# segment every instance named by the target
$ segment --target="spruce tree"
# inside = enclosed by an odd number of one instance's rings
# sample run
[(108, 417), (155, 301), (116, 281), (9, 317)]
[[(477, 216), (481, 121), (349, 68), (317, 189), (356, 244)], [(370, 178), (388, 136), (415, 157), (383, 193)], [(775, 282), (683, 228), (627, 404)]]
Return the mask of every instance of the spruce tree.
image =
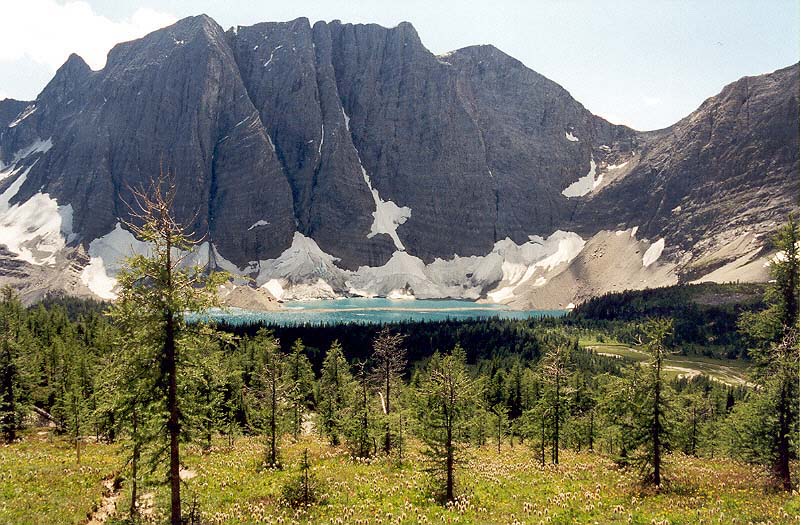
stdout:
[(400, 376), (406, 365), (406, 353), (403, 347), (404, 336), (393, 332), (386, 327), (379, 332), (374, 340), (372, 357), (374, 365), (373, 373), (378, 386), (384, 420), (384, 429), (383, 449), (385, 453), (389, 454), (393, 445), (391, 423), (393, 406), (397, 392), (396, 387), (400, 380)]
[(259, 430), (267, 439), (267, 448), (265, 458), (266, 465), (270, 468), (276, 468), (280, 466), (278, 442), (282, 431), (289, 391), (291, 385), (284, 379), (285, 357), (281, 351), (278, 340), (267, 329), (261, 328), (253, 339), (249, 340), (246, 345), (252, 347), (257, 358), (258, 367), (255, 372), (252, 388), (254, 392), (255, 400), (254, 406), (256, 414), (254, 420)]
[(331, 345), (324, 359), (319, 384), (319, 390), (317, 406), (322, 434), (326, 436), (332, 445), (339, 446), (345, 412), (353, 401), (354, 387), (354, 380), (350, 368), (339, 343), (336, 339)]
[(118, 299), (112, 310), (112, 316), (131, 339), (123, 348), (136, 354), (128, 363), (135, 377), (150, 375), (163, 408), (162, 416), (168, 445), (168, 480), (171, 492), (170, 521), (172, 525), (181, 524), (180, 469), (180, 444), (182, 429), (181, 398), (179, 384), (188, 355), (198, 347), (198, 338), (210, 337), (210, 330), (197, 323), (189, 330), (185, 315), (218, 305), (217, 288), (227, 279), (223, 274), (209, 273), (202, 267), (187, 267), (186, 257), (199, 243), (189, 226), (179, 222), (174, 216), (174, 204), (177, 190), (171, 177), (163, 174), (146, 189), (132, 191), (135, 201), (131, 208), (131, 220), (126, 223), (127, 228), (139, 239), (148, 243), (148, 252), (127, 258), (117, 278), (120, 288)]
[(309, 360), (305, 352), (305, 346), (301, 340), (297, 339), (293, 345), (290, 353), (284, 361), (283, 379), (287, 389), (287, 395), (291, 420), (291, 431), (294, 439), (298, 439), (303, 430), (304, 417), (309, 408), (313, 395), (315, 377)]
[(446, 501), (452, 501), (455, 497), (455, 468), (460, 459), (461, 438), (466, 432), (472, 411), (482, 395), (482, 386), (480, 381), (471, 377), (467, 369), (465, 351), (458, 345), (447, 355), (434, 354), (428, 363), (419, 387), (417, 412), (421, 427), (422, 437), (427, 446), (427, 454), (431, 463), (431, 470), (443, 480), (443, 495)]
[[(743, 314), (740, 320), (740, 329), (751, 338), (753, 347), (750, 351), (756, 365), (754, 381), (760, 388), (750, 394), (748, 403), (754, 406), (741, 408), (732, 416), (766, 418), (763, 424), (734, 420), (733, 424), (749, 431), (735, 436), (735, 441), (744, 438), (741, 442), (742, 455), (763, 458), (772, 468), (783, 488), (788, 491), (793, 488), (790, 461), (798, 456), (799, 407), (799, 228), (797, 220), (791, 217), (774, 238), (774, 245), (779, 251), (770, 264), (771, 280), (764, 295), (767, 308), (758, 312)], [(757, 444), (762, 444), (762, 451), (748, 451)]]
[(20, 348), (20, 333), (22, 329), (20, 321), (23, 308), (16, 295), (10, 287), (6, 286), (0, 292), (0, 431), (5, 441), (10, 443), (16, 439), (18, 428), (22, 420), (19, 399), (19, 395), (22, 388), (21, 380), (22, 376), (19, 366)]

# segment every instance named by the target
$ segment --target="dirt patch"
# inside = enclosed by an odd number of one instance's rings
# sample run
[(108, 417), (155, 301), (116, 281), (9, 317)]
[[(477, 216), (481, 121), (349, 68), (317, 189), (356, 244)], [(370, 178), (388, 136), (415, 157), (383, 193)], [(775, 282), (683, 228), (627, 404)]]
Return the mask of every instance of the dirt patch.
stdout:
[(103, 485), (105, 489), (100, 506), (88, 517), (87, 525), (99, 525), (104, 523), (112, 516), (116, 513), (116, 504), (121, 495), (119, 488), (115, 483), (116, 476), (113, 475), (103, 480)]

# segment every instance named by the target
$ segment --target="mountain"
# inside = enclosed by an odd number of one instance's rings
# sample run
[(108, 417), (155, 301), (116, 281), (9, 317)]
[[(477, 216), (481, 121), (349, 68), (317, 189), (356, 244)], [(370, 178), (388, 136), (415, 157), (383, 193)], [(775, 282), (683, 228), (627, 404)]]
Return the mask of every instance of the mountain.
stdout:
[(0, 101), (0, 213), (0, 279), (19, 287), (29, 300), (49, 290), (113, 298), (114, 275), (122, 257), (144, 247), (120, 225), (128, 218), (132, 188), (142, 187), (163, 168), (173, 173), (179, 190), (175, 213), (205, 240), (192, 261), (247, 277), (277, 299), (355, 295), (458, 297), (508, 303), (518, 307), (562, 307), (608, 291), (697, 280), (766, 279), (767, 236), (799, 205), (798, 64), (764, 76), (741, 78), (670, 129), (641, 132), (607, 122), (588, 111), (565, 90), (492, 46), (472, 46), (436, 57), (425, 48), (408, 22), (393, 28), (299, 20), (224, 29), (203, 14), (114, 47), (103, 70), (93, 72), (81, 58), (72, 54), (34, 102)]

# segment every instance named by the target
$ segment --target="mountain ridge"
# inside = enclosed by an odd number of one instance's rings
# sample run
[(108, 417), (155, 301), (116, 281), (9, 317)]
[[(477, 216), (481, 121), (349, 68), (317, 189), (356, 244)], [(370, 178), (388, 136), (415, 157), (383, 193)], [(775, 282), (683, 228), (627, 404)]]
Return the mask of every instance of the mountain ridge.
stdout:
[[(681, 121), (663, 130), (640, 132), (593, 115), (563, 88), (491, 45), (470, 46), (436, 56), (426, 49), (410, 23), (387, 29), (374, 24), (312, 23), (306, 18), (236, 27), (225, 31), (208, 16), (198, 15), (111, 49), (105, 68), (93, 72), (80, 57), (72, 54), (33, 103), (0, 100), (0, 143), (0, 192), (19, 185), (6, 202), (7, 214), (44, 194), (54, 202), (62, 223), (24, 242), (36, 244), (46, 237), (57, 253), (80, 249), (110, 268), (117, 263), (96, 248), (126, 217), (127, 188), (142, 185), (162, 164), (175, 171), (180, 191), (175, 213), (181, 218), (199, 215), (191, 227), (208, 238), (204, 264), (233, 270), (281, 294), (302, 284), (307, 294), (388, 294), (399, 288), (421, 295), (496, 300), (518, 306), (560, 306), (621, 286), (643, 287), (731, 274), (750, 264), (749, 276), (765, 255), (765, 237), (781, 216), (798, 209), (798, 65), (730, 84)], [(306, 275), (291, 275), (275, 265), (298, 245), (315, 261), (317, 249), (333, 261)], [(580, 279), (605, 274), (612, 282), (557, 291), (554, 283)], [(614, 244), (622, 258), (577, 256), (586, 245), (605, 251)], [(636, 262), (654, 245), (655, 263)], [(628, 276), (609, 271), (610, 263), (630, 268)], [(367, 273), (382, 284), (365, 291)], [(46, 264), (34, 249), (28, 264)], [(766, 167), (769, 175), (761, 183), (755, 174)], [(541, 263), (550, 256), (561, 260), (555, 265)], [(13, 217), (0, 220), (16, 229)], [(746, 120), (736, 104), (746, 104)]]

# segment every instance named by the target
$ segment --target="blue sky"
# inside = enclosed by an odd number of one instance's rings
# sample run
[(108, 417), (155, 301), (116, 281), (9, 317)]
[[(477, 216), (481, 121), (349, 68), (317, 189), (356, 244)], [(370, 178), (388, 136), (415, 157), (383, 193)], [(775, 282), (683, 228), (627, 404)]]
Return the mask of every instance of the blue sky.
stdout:
[(135, 38), (185, 16), (206, 12), (225, 28), (265, 21), (282, 21), (304, 16), (314, 21), (338, 19), (356, 23), (372, 22), (391, 27), (404, 20), (414, 24), (425, 46), (437, 54), (469, 45), (490, 43), (563, 86), (590, 110), (614, 122), (645, 130), (668, 126), (698, 107), (702, 101), (741, 76), (765, 73), (799, 61), (799, 2), (775, 0), (749, 1), (643, 1), (515, 0), (488, 2), (437, 0), (260, 0), (256, 1), (166, 0), (0, 0), (0, 97), (34, 98), (71, 51), (80, 53), (94, 68), (102, 67), (105, 55), (114, 43)]

